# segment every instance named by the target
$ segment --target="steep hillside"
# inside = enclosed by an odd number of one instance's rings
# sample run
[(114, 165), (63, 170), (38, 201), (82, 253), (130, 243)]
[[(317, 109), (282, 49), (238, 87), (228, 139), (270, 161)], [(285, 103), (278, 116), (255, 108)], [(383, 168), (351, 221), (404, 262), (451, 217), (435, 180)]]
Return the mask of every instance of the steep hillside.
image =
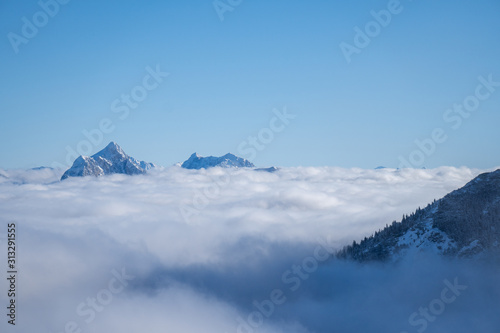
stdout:
[(400, 222), (396, 221), (359, 242), (354, 241), (351, 245), (345, 247), (336, 255), (340, 258), (351, 259), (359, 261), (382, 260), (395, 260), (407, 254), (429, 251), (440, 254), (456, 256), (471, 256), (483, 252), (499, 248), (500, 234), (500, 169), (493, 172), (481, 174), (463, 187), (450, 193), (441, 199), (430, 204), (424, 209), (419, 208), (409, 216), (404, 216)]

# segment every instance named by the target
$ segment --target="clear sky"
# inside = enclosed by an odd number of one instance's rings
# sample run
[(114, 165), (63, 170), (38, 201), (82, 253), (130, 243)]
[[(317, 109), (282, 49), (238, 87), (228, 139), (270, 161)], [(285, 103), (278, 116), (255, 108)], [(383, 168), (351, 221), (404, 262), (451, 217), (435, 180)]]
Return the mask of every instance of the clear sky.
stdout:
[[(500, 69), (500, 0), (432, 1), (428, 0), (374, 1), (221, 0), (215, 3), (209, 0), (171, 1), (84, 1), (26, 0), (0, 2), (0, 168), (21, 168), (66, 164), (75, 158), (67, 150), (95, 153), (111, 141), (117, 142), (131, 156), (165, 166), (184, 161), (194, 152), (204, 155), (220, 155), (230, 152), (250, 159), (258, 166), (334, 166), (372, 168), (378, 166), (399, 167), (404, 159), (409, 166), (434, 167), (443, 165), (488, 168), (500, 165), (500, 133)], [(296, 118), (279, 119), (285, 110)], [(82, 131), (92, 132), (92, 143)]]

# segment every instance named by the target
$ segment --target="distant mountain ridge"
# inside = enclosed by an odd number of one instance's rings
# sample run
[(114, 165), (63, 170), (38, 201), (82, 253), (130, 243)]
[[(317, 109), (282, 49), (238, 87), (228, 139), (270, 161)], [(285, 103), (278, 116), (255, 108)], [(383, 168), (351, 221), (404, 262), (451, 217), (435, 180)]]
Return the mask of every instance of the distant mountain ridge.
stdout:
[(97, 176), (112, 174), (125, 174), (129, 175), (144, 174), (147, 170), (157, 167), (152, 163), (148, 163), (143, 161), (139, 161), (127, 155), (117, 143), (110, 142), (105, 148), (90, 157), (86, 156), (79, 156), (74, 162), (71, 168), (70, 168), (61, 176), (61, 181), (70, 177)]
[[(70, 177), (99, 176), (111, 174), (125, 174), (129, 175), (144, 174), (149, 170), (157, 167), (156, 165), (135, 159), (126, 154), (120, 146), (114, 142), (110, 142), (104, 149), (91, 156), (80, 156), (76, 159), (71, 167), (62, 174), (61, 181)], [(184, 169), (198, 169), (215, 167), (232, 168), (255, 168), (254, 164), (247, 160), (230, 153), (217, 157), (213, 156), (203, 157), (194, 152), (188, 159), (180, 165)], [(275, 167), (254, 169), (258, 171), (276, 172), (279, 169)]]
[(385, 260), (396, 260), (410, 253), (416, 253), (424, 251), (447, 255), (463, 257), (473, 256), (491, 250), (500, 250), (500, 169), (493, 172), (481, 174), (461, 188), (450, 193), (441, 199), (433, 202), (423, 209), (418, 208), (411, 216), (404, 216), (401, 222), (394, 222), (369, 237), (365, 237), (360, 243), (354, 242), (337, 253), (337, 258), (352, 259), (359, 261)]
[(189, 158), (189, 159), (182, 163), (181, 167), (188, 169), (198, 169), (216, 167), (222, 167), (226, 168), (233, 167), (246, 167), (253, 168), (256, 166), (254, 164), (247, 160), (230, 153), (220, 157), (211, 156), (205, 157), (201, 156), (194, 152)]

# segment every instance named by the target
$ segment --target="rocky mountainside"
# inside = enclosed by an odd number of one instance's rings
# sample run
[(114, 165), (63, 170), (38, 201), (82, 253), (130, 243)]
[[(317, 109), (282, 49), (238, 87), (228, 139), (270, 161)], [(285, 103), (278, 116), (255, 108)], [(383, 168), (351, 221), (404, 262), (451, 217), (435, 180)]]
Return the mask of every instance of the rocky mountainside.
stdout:
[(90, 157), (86, 156), (79, 156), (74, 162), (71, 168), (69, 169), (62, 175), (61, 180), (63, 180), (69, 177), (100, 176), (110, 174), (125, 174), (129, 175), (144, 174), (148, 170), (155, 167), (154, 164), (136, 160), (125, 153), (119, 145), (111, 141), (105, 148)]
[(208, 157), (203, 157), (195, 153), (193, 153), (189, 158), (189, 159), (182, 163), (181, 167), (188, 169), (197, 169), (215, 167), (222, 167), (226, 168), (233, 167), (255, 167), (254, 164), (247, 160), (229, 153), (223, 156), (219, 157), (210, 156)]
[(338, 258), (352, 259), (359, 261), (382, 260), (396, 260), (408, 254), (424, 251), (430, 251), (441, 254), (456, 256), (473, 256), (487, 251), (500, 249), (500, 169), (493, 172), (481, 174), (461, 188), (450, 193), (441, 199), (430, 204), (424, 209), (418, 209), (409, 216), (404, 216), (400, 222), (394, 222), (358, 243), (354, 241), (352, 245), (347, 246), (337, 253)]

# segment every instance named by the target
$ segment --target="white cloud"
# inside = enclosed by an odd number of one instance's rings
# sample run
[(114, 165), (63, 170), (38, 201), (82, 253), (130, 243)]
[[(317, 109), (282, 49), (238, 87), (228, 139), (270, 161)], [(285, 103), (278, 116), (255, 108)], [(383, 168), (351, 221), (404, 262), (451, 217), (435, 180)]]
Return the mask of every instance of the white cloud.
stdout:
[[(284, 168), (274, 173), (229, 169), (188, 170), (173, 167), (138, 176), (115, 175), (98, 178), (71, 178), (58, 183), (59, 170), (4, 171), (0, 187), (0, 219), (18, 223), (18, 240), (22, 313), (19, 318), (21, 332), (30, 332), (42, 326), (45, 331), (62, 332), (66, 322), (72, 320), (92, 332), (127, 331), (237, 332), (237, 317), (244, 318), (253, 311), (252, 300), (265, 300), (272, 289), (289, 287), (281, 281), (282, 273), (311, 254), (319, 238), (329, 236), (332, 244), (339, 247), (363, 237), (463, 185), (482, 171), (449, 167), (427, 170), (371, 170), (331, 168)], [(259, 327), (270, 332), (322, 332), (337, 325), (344, 332), (354, 332), (359, 325), (373, 325), (377, 316), (392, 323), (380, 324), (381, 329), (408, 330), (407, 316), (420, 304), (417, 299), (433, 296), (442, 279), (459, 275), (471, 282), (471, 295), (480, 295), (493, 285), (488, 277), (472, 274), (455, 265), (415, 263), (406, 267), (381, 268), (376, 265), (361, 266), (331, 262), (324, 264), (305, 281), (299, 291), (287, 294), (290, 299)], [(123, 267), (136, 277), (129, 286), (110, 303), (89, 326), (76, 313), (77, 305), (103, 288), (111, 277), (111, 271)], [(182, 217), (180, 206), (196, 206), (192, 199), (200, 198), (200, 192), (206, 200), (188, 220)], [(472, 310), (468, 305), (458, 305), (458, 312), (449, 311), (433, 329), (452, 321), (454, 314)], [(366, 312), (357, 323), (355, 313), (361, 306)], [(5, 226), (1, 234), (0, 248), (5, 248)], [(470, 295), (467, 302), (476, 305), (480, 302)], [(387, 312), (380, 310), (380, 302), (387, 302)], [(412, 291), (408, 284), (419, 286), (419, 292)], [(408, 273), (411, 267), (420, 267), (413, 275)], [(442, 267), (437, 270), (425, 271), (430, 266)], [(472, 287), (475, 280), (486, 282)], [(2, 291), (0, 301), (7, 302)], [(363, 307), (355, 302), (367, 302)]]

